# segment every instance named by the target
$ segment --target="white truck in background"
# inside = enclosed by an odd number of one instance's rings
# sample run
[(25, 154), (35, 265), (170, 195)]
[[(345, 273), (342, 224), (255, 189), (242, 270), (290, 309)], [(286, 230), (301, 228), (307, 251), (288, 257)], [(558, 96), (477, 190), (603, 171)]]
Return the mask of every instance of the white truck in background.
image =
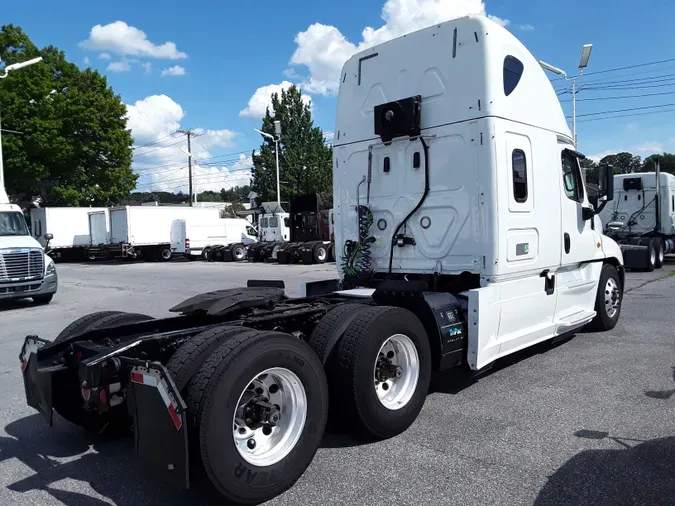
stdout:
[(111, 239), (110, 220), (110, 213), (108, 208), (104, 210), (88, 212), (88, 217), (89, 240), (88, 257), (91, 260), (101, 257), (106, 248), (110, 243)]
[[(31, 234), (28, 228), (25, 217), (20, 207), (9, 203), (3, 187), (0, 185), (0, 300), (32, 298), (35, 303), (40, 304), (49, 303), (58, 290), (58, 278), (54, 260), (46, 254), (42, 246)], [(46, 233), (44, 238), (48, 241), (51, 237), (51, 233)]]
[(247, 219), (240, 218), (220, 218), (209, 221), (188, 219), (177, 220), (172, 227), (172, 252), (182, 254), (191, 260), (201, 259), (205, 260), (210, 259), (210, 252), (214, 253), (224, 247), (231, 246), (233, 261), (240, 261), (246, 258), (246, 248), (257, 241), (257, 232)]
[(604, 227), (604, 233), (618, 242), (623, 252), (625, 267), (629, 269), (653, 271), (662, 267), (665, 259), (665, 255), (675, 253), (675, 175), (661, 171), (657, 160), (656, 171), (640, 173), (618, 174), (614, 176), (614, 198), (612, 204), (605, 205), (600, 214)]
[[(89, 214), (95, 212), (107, 214), (109, 209), (102, 207), (45, 207), (30, 209), (31, 229), (32, 235), (41, 245), (50, 256), (56, 260), (83, 260), (90, 257), (89, 251), (91, 244), (90, 237)], [(50, 234), (53, 238), (47, 242), (44, 234)]]
[(125, 206), (110, 208), (110, 242), (103, 246), (105, 252), (104, 257), (131, 259), (142, 258), (146, 260), (161, 261), (170, 261), (174, 253), (172, 246), (172, 238), (177, 233), (172, 231), (173, 227), (180, 226), (177, 221), (182, 220), (197, 222), (202, 221), (207, 222), (219, 219), (220, 211), (216, 208), (206, 208), (175, 206)]

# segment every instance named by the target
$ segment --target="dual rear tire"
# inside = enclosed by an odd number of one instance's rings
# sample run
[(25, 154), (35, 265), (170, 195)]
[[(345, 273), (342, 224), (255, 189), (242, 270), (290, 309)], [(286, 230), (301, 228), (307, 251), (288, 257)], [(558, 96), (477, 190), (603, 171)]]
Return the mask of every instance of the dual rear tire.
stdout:
[[(258, 504), (276, 497), (292, 486), (302, 475), (313, 459), (323, 436), (328, 413), (328, 389), (322, 365), (310, 347), (299, 338), (279, 332), (259, 331), (238, 327), (219, 327), (195, 336), (176, 352), (167, 366), (188, 407), (188, 438), (192, 465), (202, 469), (214, 491), (227, 500), (241, 504)], [(202, 473), (190, 473), (195, 477)]]

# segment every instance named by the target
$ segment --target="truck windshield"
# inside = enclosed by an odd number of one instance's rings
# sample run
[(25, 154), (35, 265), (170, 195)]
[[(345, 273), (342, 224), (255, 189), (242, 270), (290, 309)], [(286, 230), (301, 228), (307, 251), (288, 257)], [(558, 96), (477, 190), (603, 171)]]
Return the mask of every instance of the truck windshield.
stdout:
[(21, 213), (13, 211), (14, 212), (0, 212), (0, 236), (22, 236), (29, 235), (25, 219)]

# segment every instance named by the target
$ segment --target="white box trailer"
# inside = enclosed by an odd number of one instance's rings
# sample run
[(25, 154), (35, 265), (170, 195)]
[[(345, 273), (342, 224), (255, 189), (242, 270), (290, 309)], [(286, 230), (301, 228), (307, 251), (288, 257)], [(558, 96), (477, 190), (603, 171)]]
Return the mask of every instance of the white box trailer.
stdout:
[[(108, 209), (104, 207), (47, 207), (43, 208), (31, 209), (31, 234), (46, 250), (49, 255), (55, 259), (82, 260), (89, 257), (89, 248), (91, 244), (89, 224), (89, 213), (93, 212), (108, 213)], [(45, 238), (45, 233), (54, 236), (48, 242)]]
[(240, 218), (220, 218), (208, 221), (190, 219), (184, 220), (178, 220), (172, 228), (172, 235), (171, 248), (174, 253), (183, 254), (189, 259), (194, 260), (199, 258), (208, 259), (210, 252), (217, 252), (228, 246), (232, 246), (232, 260), (237, 261), (243, 260), (246, 256), (246, 248), (257, 241), (257, 232), (247, 219)]
[(110, 230), (110, 213), (108, 209), (104, 211), (98, 211), (90, 212), (88, 216), (90, 244), (88, 251), (88, 256), (90, 260), (102, 257), (106, 246), (110, 244), (111, 231)]
[(626, 268), (652, 271), (663, 266), (665, 255), (675, 253), (675, 175), (658, 170), (653, 172), (620, 174), (614, 176), (614, 198), (612, 203), (603, 206), (600, 215), (604, 228), (604, 233), (618, 242), (622, 250)]
[(171, 246), (172, 228), (178, 226), (179, 220), (202, 221), (207, 222), (219, 218), (219, 209), (173, 206), (123, 206), (110, 209), (110, 243), (106, 247), (109, 256), (125, 258), (140, 258), (167, 261), (171, 259), (173, 254)]

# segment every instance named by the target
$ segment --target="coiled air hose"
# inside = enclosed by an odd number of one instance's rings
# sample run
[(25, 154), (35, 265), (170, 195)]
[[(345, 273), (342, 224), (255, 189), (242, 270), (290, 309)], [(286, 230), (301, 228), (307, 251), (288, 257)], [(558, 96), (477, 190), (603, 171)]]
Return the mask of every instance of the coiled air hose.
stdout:
[(347, 240), (344, 245), (342, 263), (342, 270), (345, 280), (353, 283), (362, 281), (369, 275), (372, 270), (372, 258), (371, 245), (375, 239), (369, 235), (370, 228), (374, 220), (372, 213), (368, 207), (359, 205), (357, 209), (359, 229), (358, 232), (358, 241)]

